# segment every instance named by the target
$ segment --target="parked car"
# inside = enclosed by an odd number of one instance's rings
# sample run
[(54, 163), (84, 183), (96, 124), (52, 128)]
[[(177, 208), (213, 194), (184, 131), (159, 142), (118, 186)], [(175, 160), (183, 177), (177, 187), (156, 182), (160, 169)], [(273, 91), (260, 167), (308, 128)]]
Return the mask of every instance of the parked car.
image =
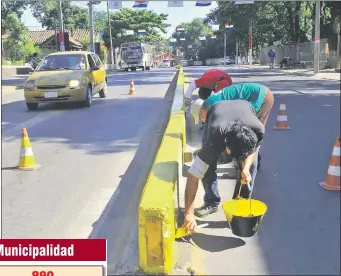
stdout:
[[(225, 62), (226, 66), (228, 64), (233, 64), (237, 63), (235, 61), (235, 57), (231, 56), (227, 56), (226, 59), (226, 64)], [(222, 58), (221, 61), (221, 65), (224, 65), (224, 58)]]
[(162, 65), (161, 63), (161, 67), (166, 68), (167, 68), (171, 67), (170, 62), (170, 60), (163, 60)]
[(186, 60), (181, 60), (181, 64), (183, 67), (188, 66), (188, 61)]
[(87, 107), (90, 107), (92, 102), (92, 96), (98, 93), (101, 98), (105, 98), (107, 93), (107, 78), (105, 69), (98, 56), (92, 52), (80, 51), (71, 51), (67, 52), (57, 52), (46, 56), (32, 74), (28, 78), (24, 86), (24, 94), (27, 107), (30, 111), (37, 109), (39, 103), (81, 102)]

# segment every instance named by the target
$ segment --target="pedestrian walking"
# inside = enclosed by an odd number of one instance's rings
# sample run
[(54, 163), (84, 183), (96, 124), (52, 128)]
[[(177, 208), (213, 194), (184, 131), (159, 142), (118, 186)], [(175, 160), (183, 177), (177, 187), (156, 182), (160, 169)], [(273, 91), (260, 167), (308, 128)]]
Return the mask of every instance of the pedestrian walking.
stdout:
[[(257, 172), (257, 159), (258, 151), (262, 143), (265, 131), (264, 125), (258, 119), (254, 109), (250, 103), (244, 100), (236, 100), (234, 101), (220, 101), (213, 105), (209, 110), (206, 117), (203, 134), (203, 144), (188, 172), (185, 195), (185, 218), (183, 227), (190, 231), (194, 231), (196, 227), (195, 215), (201, 217), (208, 215), (217, 211), (219, 205), (221, 200), (218, 190), (218, 182), (216, 170), (218, 157), (224, 152), (230, 155), (232, 159), (236, 160), (238, 164), (243, 164), (240, 179), (245, 181), (248, 185), (237, 183), (235, 188), (234, 199), (237, 197), (240, 185), (243, 185), (241, 191), (241, 197), (248, 198), (253, 189)], [(205, 190), (204, 203), (201, 207), (194, 209), (194, 200), (197, 192), (199, 180), (201, 180)]]
[(272, 49), (270, 49), (268, 53), (269, 61), (270, 69), (273, 69), (274, 67), (274, 60), (276, 56), (276, 54), (274, 50)]

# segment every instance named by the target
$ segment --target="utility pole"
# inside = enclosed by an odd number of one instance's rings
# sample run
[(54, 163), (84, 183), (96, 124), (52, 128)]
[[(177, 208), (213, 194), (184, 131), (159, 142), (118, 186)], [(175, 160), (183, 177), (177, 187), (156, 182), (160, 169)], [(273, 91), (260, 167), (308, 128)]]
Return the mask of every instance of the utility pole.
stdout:
[(93, 1), (89, 1), (88, 5), (89, 7), (89, 17), (90, 39), (90, 52), (95, 52), (94, 45), (94, 33), (93, 16)]
[(238, 38), (236, 38), (236, 56), (235, 59), (237, 65), (238, 63), (238, 59), (239, 51), (238, 47), (239, 48), (238, 42)]
[(315, 39), (314, 64), (314, 72), (315, 74), (319, 73), (320, 61), (320, 0), (316, 0), (316, 6), (315, 11), (316, 9), (315, 22)]
[(65, 51), (64, 36), (63, 17), (62, 12), (62, 8), (61, 1), (57, 1), (57, 11), (58, 15), (59, 31), (59, 48), (61, 52), (63, 52)]
[(107, 1), (107, 9), (108, 23), (109, 33), (110, 49), (110, 65), (111, 63), (110, 69), (112, 70), (115, 64), (115, 62), (113, 50), (112, 38), (111, 27), (110, 14), (109, 1)]
[(224, 67), (226, 64), (226, 54), (227, 40), (227, 35), (225, 30), (224, 35)]
[(250, 20), (249, 25), (249, 65), (252, 65), (252, 20)]

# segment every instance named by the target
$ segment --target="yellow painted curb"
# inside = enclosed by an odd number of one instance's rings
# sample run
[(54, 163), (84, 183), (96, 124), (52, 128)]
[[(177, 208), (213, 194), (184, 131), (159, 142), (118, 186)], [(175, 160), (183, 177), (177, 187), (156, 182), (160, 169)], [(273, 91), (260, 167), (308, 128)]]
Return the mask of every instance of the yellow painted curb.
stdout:
[(184, 96), (184, 79), (183, 68), (180, 66), (178, 78), (169, 121), (146, 183), (140, 200), (139, 209), (139, 227), (138, 231), (139, 243), (139, 265), (142, 271), (147, 274), (164, 274), (169, 275), (172, 271), (175, 264), (176, 251), (175, 248), (175, 235), (177, 219), (177, 213), (175, 203), (175, 192), (177, 188), (179, 176), (179, 172), (181, 172), (184, 158), (184, 149), (186, 145), (185, 133), (185, 121), (183, 104)]

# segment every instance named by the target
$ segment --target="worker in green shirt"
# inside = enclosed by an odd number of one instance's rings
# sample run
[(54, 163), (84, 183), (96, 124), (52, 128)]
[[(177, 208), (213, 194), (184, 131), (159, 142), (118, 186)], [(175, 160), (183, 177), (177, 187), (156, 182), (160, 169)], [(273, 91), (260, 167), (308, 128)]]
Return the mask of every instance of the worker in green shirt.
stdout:
[[(272, 93), (269, 88), (261, 84), (255, 83), (237, 83), (224, 88), (217, 93), (213, 93), (206, 98), (204, 102), (200, 111), (200, 118), (204, 123), (206, 120), (206, 115), (209, 109), (216, 103), (223, 100), (245, 100), (249, 102), (253, 107), (257, 117), (263, 125), (265, 127), (274, 102), (274, 97)], [(260, 165), (260, 154), (259, 157), (259, 167)]]

